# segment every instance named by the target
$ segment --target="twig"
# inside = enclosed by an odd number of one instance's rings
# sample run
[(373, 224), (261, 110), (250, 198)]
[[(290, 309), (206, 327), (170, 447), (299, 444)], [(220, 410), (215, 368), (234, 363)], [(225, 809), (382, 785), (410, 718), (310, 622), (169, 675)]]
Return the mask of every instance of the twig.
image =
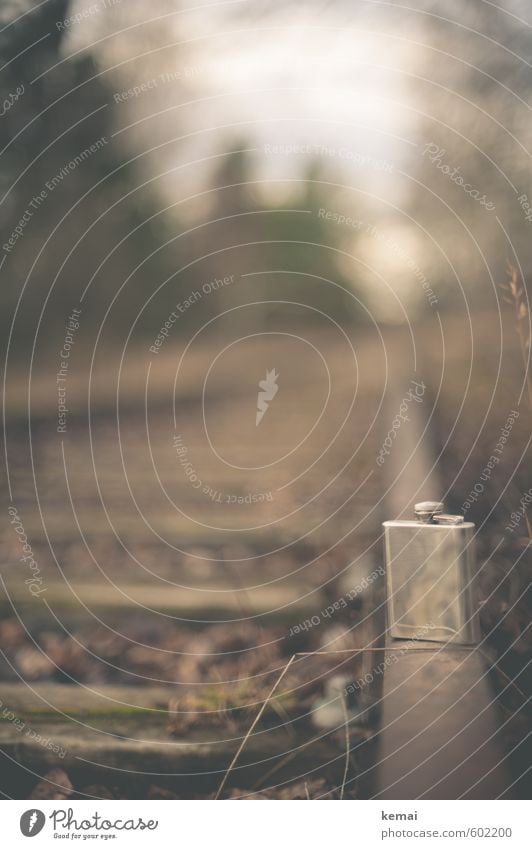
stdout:
[(264, 701), (255, 718), (238, 749), (225, 773), (214, 799), (218, 799), (223, 789), (230, 774), (254, 729), (259, 721), (269, 701), (272, 697), (279, 684), (293, 662), (296, 658), (296, 655), (292, 655)]

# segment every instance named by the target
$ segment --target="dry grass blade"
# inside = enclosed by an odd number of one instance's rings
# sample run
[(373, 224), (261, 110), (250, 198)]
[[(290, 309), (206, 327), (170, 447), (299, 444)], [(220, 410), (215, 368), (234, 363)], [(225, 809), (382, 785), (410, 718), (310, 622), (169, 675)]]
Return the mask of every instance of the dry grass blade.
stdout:
[[(383, 648), (367, 647), (369, 648), (307, 652), (299, 652), (292, 655), (266, 697), (226, 771), (214, 797), (215, 800), (219, 799), (229, 776), (240, 756), (248, 740), (258, 723), (281, 681), (293, 662), (299, 657), (304, 657), (320, 655), (348, 654), (353, 655), (365, 652), (399, 651), (404, 652), (404, 647), (391, 647)], [(349, 761), (349, 734), (347, 712), (345, 716), (346, 738), (346, 764), (341, 791), (342, 798), (347, 777)], [(428, 651), (433, 652), (437, 649), (430, 647), (412, 648), (413, 651)], [(472, 651), (471, 647), (463, 646), (451, 646), (459, 650)], [(276, 771), (275, 767), (268, 775)], [(347, 708), (344, 702), (344, 711)], [(263, 777), (261, 784), (266, 779)]]
[(417, 652), (434, 652), (444, 647), (451, 650), (471, 652), (475, 650), (472, 646), (453, 644), (449, 642), (447, 643), (436, 643), (432, 646), (411, 647), (407, 649), (403, 646), (393, 647), (395, 646), (385, 646), (378, 648), (371, 647), (359, 649), (347, 649), (324, 651), (299, 652), (293, 657), (302, 657), (326, 655), (347, 654), (353, 655), (368, 652), (399, 652), (403, 653), (411, 650)]
[(345, 765), (343, 778), (340, 793), (340, 800), (343, 799), (346, 782), (349, 768), (350, 752), (350, 747), (349, 724), (346, 700), (342, 695), (341, 699), (344, 716), (345, 730), (346, 756)]
[(528, 702), (528, 697), (515, 682), (488, 654), (484, 652), (480, 646), (480, 652), (490, 667), (494, 667), (501, 675), (519, 694), (522, 697)]
[(529, 405), (532, 411), (532, 375), (530, 367), (530, 360), (531, 350), (530, 343), (531, 339), (530, 328), (530, 317), (528, 305), (528, 298), (524, 287), (519, 284), (517, 268), (509, 264), (508, 269), (508, 283), (502, 287), (511, 296), (503, 299), (514, 307), (516, 328), (524, 367), (528, 395)]
[(266, 707), (276, 690), (282, 679), (295, 659), (297, 655), (292, 655), (274, 684), (260, 708), (254, 720), (242, 741), (229, 766), (226, 771), (215, 796), (215, 800), (219, 798), (230, 774), (254, 729), (258, 723)]

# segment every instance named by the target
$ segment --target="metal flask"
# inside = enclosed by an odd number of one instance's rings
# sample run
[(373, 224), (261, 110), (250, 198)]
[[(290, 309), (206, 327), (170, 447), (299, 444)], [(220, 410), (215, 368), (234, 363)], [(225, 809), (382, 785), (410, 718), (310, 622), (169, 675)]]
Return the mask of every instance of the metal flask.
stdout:
[(480, 632), (473, 542), (475, 525), (459, 516), (444, 514), (444, 504), (438, 502), (424, 502), (415, 505), (416, 520), (384, 521), (385, 556), (387, 579), (387, 592), (388, 634), (395, 639), (414, 639), (471, 645), (480, 642)]

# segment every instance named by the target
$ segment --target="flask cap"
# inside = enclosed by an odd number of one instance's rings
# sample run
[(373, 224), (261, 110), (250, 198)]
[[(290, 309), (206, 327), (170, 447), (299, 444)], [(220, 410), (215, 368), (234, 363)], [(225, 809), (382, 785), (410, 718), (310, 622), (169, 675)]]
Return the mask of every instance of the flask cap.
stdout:
[(442, 514), (444, 510), (444, 506), (443, 502), (429, 501), (415, 503), (414, 510), (417, 520), (424, 523), (430, 523), (438, 514)]

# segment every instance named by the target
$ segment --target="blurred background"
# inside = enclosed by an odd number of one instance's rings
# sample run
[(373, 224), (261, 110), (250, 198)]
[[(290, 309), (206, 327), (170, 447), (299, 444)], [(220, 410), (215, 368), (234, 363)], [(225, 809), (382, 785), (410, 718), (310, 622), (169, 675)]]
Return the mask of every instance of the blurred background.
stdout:
[[(344, 650), (383, 643), (383, 577), (368, 579), (382, 564), (381, 521), (410, 515), (414, 501), (435, 497), (476, 523), (485, 650), (503, 672), (493, 671), (509, 750), (531, 730), (523, 699), (530, 690), (530, 441), (532, 414), (528, 293), (532, 244), (530, 8), (524, 0), (457, 2), (254, 2), (243, 0), (192, 5), (170, 0), (5, 1), (0, 11), (1, 332), (3, 337), (5, 516), (1, 539), (2, 607), (0, 672), (5, 683), (81, 687), (80, 704), (50, 700), (54, 711), (79, 719), (86, 686), (160, 687), (147, 723), (170, 744), (194, 735), (236, 740), (293, 651)], [(285, 700), (270, 723), (292, 722), (305, 735), (343, 723), (336, 692), (374, 660), (307, 657), (287, 674)], [(106, 769), (117, 755), (112, 750), (94, 775), (70, 768), (75, 792), (96, 796), (113, 793)], [(77, 736), (101, 740), (101, 706), (74, 731), (57, 727), (74, 752)], [(207, 794), (220, 778), (214, 767), (195, 767), (195, 794)], [(335, 794), (339, 778), (318, 770), (306, 794)], [(511, 760), (518, 794), (528, 792), (522, 776), (531, 752), (520, 746)], [(132, 794), (185, 793), (168, 778), (162, 789), (136, 776)], [(360, 704), (351, 705), (354, 733), (367, 740), (371, 723)], [(122, 736), (126, 698), (115, 692), (111, 731)], [(364, 795), (361, 764), (351, 765), (345, 794)], [(330, 618), (319, 612), (348, 593), (353, 597)], [(22, 769), (15, 792), (28, 793), (36, 782)], [(5, 762), (1, 788), (12, 782), (13, 765)], [(145, 740), (145, 725), (128, 731), (129, 739)], [(295, 625), (315, 616), (320, 622), (295, 633)], [(41, 776), (55, 761), (32, 764)], [(8, 721), (5, 742), (18, 739)]]

